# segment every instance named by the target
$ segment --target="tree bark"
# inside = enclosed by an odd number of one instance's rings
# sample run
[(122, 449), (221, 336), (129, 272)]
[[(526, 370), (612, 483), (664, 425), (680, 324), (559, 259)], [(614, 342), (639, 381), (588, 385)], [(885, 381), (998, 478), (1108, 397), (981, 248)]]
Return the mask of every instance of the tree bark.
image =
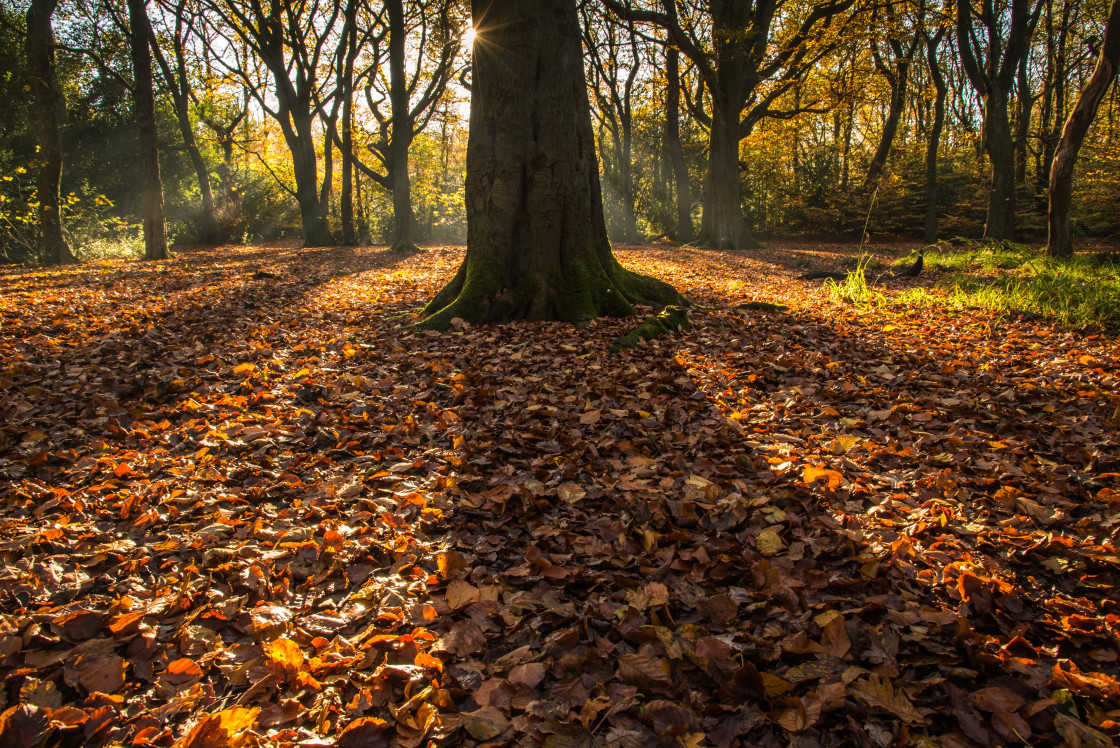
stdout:
[[(666, 53), (667, 75), (666, 136), (670, 163), (674, 180), (677, 217), (676, 240), (681, 243), (691, 242), (693, 235), (689, 175), (684, 157), (680, 134), (680, 92), (679, 51), (670, 47)], [(667, 4), (675, 8), (671, 2)]]
[(1012, 239), (1015, 227), (1015, 165), (1014, 142), (1010, 120), (1007, 94), (994, 90), (986, 101), (983, 128), (985, 149), (989, 158), (991, 176), (988, 208), (984, 236), (993, 239)]
[(682, 301), (669, 285), (623, 269), (611, 253), (604, 222), (593, 131), (583, 71), (581, 38), (575, 0), (472, 0), (472, 17), (477, 34), (474, 45), (472, 93), (465, 193), (468, 225), (468, 254), (455, 277), (426, 308), (422, 328), (445, 329), (456, 316), (475, 323), (517, 320), (555, 320), (581, 324), (601, 315), (632, 315), (637, 300), (663, 305)]
[(185, 1), (180, 0), (176, 8), (176, 23), (173, 44), (176, 64), (174, 72), (169, 61), (163, 52), (154, 33), (148, 38), (150, 49), (159, 67), (171, 97), (180, 133), (199, 186), (201, 201), (201, 213), (199, 217), (200, 238), (204, 244), (219, 244), (228, 240), (218, 225), (215, 203), (208, 169), (197, 142), (190, 117), (189, 107), (191, 91), (187, 70), (182, 28), (185, 22)]
[(699, 244), (714, 249), (757, 248), (761, 246), (749, 232), (742, 210), (742, 185), (739, 175), (739, 146), (740, 140), (739, 119), (740, 105), (722, 96), (717, 97), (713, 91), (712, 102), (713, 113), (710, 131), (708, 166), (704, 186), (704, 206), (699, 237)]
[(1016, 79), (1016, 116), (1014, 142), (1015, 146), (1015, 185), (1021, 196), (1025, 197), (1027, 182), (1028, 141), (1030, 134), (1030, 123), (1033, 106), (1035, 99), (1031, 94), (1028, 73), (1028, 55), (1024, 55), (1019, 64)]
[(1071, 257), (1073, 252), (1070, 218), (1073, 170), (1078, 153), (1102, 99), (1115, 78), (1120, 60), (1120, 0), (1112, 0), (1100, 55), (1089, 81), (1079, 96), (1062, 131), (1051, 170), (1048, 219), (1049, 225), (1048, 254), (1055, 257)]
[(411, 198), (411, 187), (408, 166), (408, 154), (413, 138), (413, 122), (409, 114), (410, 105), (405, 63), (406, 32), (403, 0), (386, 0), (385, 5), (388, 11), (389, 27), (390, 102), (392, 113), (392, 136), (388, 148), (387, 172), (393, 201), (394, 221), (390, 244), (393, 251), (411, 252), (416, 250), (414, 238), (414, 216)]
[(75, 263), (76, 259), (62, 233), (60, 206), (60, 185), (62, 168), (61, 127), (64, 105), (62, 94), (56, 79), (54, 41), (51, 19), (58, 0), (32, 0), (27, 13), (27, 41), (26, 50), (30, 82), (34, 91), (41, 166), (38, 179), (39, 221), (42, 242), (41, 261), (47, 264)]
[(1009, 95), (1022, 57), (1028, 53), (1030, 41), (1042, 7), (1042, 0), (1011, 0), (1007, 13), (996, 13), (990, 0), (983, 0), (979, 20), (987, 38), (982, 40), (973, 25), (974, 11), (970, 0), (956, 0), (956, 26), (957, 46), (963, 68), (971, 84), (983, 99), (982, 147), (989, 157), (991, 176), (987, 218), (984, 234), (986, 238), (1001, 240), (1012, 238), (1015, 226), (1015, 149), (1009, 114)]
[(937, 241), (938, 221), (937, 205), (938, 183), (937, 155), (945, 118), (945, 108), (947, 96), (947, 86), (937, 58), (937, 49), (943, 36), (944, 30), (940, 29), (927, 40), (927, 63), (935, 89), (934, 114), (926, 152), (925, 225), (924, 239), (928, 244)]
[(887, 79), (891, 93), (888, 111), (884, 124), (879, 143), (870, 163), (864, 182), (865, 189), (873, 189), (878, 183), (885, 168), (902, 115), (908, 103), (907, 94), (909, 79), (909, 70), (920, 40), (920, 31), (914, 29), (914, 37), (909, 47), (904, 51), (900, 43), (893, 39), (888, 40), (889, 47), (895, 58), (889, 62), (883, 61), (877, 47), (873, 46), (873, 54), (876, 68)]
[(344, 32), (345, 36), (345, 50), (340, 72), (341, 76), (339, 88), (342, 99), (342, 128), (340, 150), (341, 158), (342, 182), (340, 194), (340, 215), (343, 245), (353, 246), (357, 240), (354, 217), (354, 185), (353, 126), (354, 65), (357, 54), (357, 30), (356, 26), (357, 4), (356, 0), (349, 0), (346, 7)]
[(143, 225), (145, 249), (144, 260), (161, 260), (169, 258), (167, 242), (164, 203), (159, 163), (158, 143), (153, 86), (152, 63), (149, 41), (152, 33), (145, 0), (128, 0), (130, 48), (133, 70), (133, 94), (134, 114), (138, 133), (139, 165), (144, 208)]

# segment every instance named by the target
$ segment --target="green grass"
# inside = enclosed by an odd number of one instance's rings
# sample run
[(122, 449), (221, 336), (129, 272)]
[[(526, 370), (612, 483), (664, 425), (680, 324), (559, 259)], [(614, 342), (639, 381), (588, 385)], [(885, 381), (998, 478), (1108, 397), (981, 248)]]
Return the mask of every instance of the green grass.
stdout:
[(960, 273), (949, 275), (939, 284), (947, 293), (948, 297), (970, 305), (1005, 313), (1028, 313), (1050, 318), (1073, 328), (1094, 327), (1120, 329), (1120, 268), (1109, 264), (1099, 264), (1087, 257), (1076, 257), (1071, 260), (1062, 261), (1039, 257), (1016, 269), (1002, 272), (993, 278)]
[(840, 258), (836, 263), (843, 268), (850, 268), (863, 267), (865, 271), (878, 271), (886, 269), (887, 265), (883, 260), (866, 255), (861, 256), (848, 256)]
[[(962, 248), (951, 249), (942, 245), (931, 251), (927, 249), (924, 262), (924, 266), (927, 271), (992, 273), (1019, 268), (1037, 258), (1038, 254), (1028, 247), (1008, 242), (980, 242), (965, 240), (965, 244)], [(896, 260), (895, 265), (904, 265), (913, 261), (917, 257), (909, 256)]]
[(142, 233), (128, 232), (121, 232), (117, 237), (104, 237), (88, 238), (80, 239), (74, 243), (80, 260), (133, 260), (142, 258), (144, 254), (144, 242)]
[[(890, 297), (869, 286), (864, 271), (871, 265), (868, 257), (861, 258), (845, 281), (825, 283), (834, 298), (860, 306), (902, 306), (913, 309), (982, 308), (1005, 314), (1033, 314), (1075, 328), (1095, 327), (1120, 330), (1120, 265), (1083, 255), (1069, 260), (1055, 260), (1025, 246), (1006, 242), (969, 242), (962, 248), (926, 247), (923, 272), (944, 272), (935, 293), (919, 286)], [(912, 255), (895, 260), (895, 267), (905, 267), (917, 258)]]
[(838, 300), (853, 304), (857, 306), (866, 306), (881, 305), (885, 300), (884, 294), (871, 288), (868, 284), (866, 276), (867, 267), (873, 258), (866, 254), (860, 257), (853, 270), (849, 272), (843, 280), (839, 281), (831, 279), (826, 280), (824, 286), (831, 295)]

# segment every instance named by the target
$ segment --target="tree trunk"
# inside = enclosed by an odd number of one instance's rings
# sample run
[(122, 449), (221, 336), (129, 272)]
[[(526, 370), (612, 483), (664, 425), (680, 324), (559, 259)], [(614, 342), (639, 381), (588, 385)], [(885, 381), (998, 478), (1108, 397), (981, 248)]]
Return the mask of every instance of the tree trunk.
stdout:
[(623, 269), (612, 255), (605, 227), (592, 126), (584, 78), (581, 38), (575, 0), (472, 0), (472, 16), (477, 35), (474, 45), (472, 98), (465, 193), (468, 228), (467, 256), (455, 277), (426, 308), (422, 327), (444, 330), (456, 316), (475, 323), (517, 320), (556, 320), (582, 324), (600, 315), (627, 315), (634, 312), (632, 302), (643, 301), (664, 305), (682, 300), (668, 284)]
[(675, 187), (677, 217), (676, 240), (682, 244), (692, 241), (693, 232), (689, 178), (680, 136), (680, 94), (679, 51), (670, 47), (667, 51), (667, 86), (666, 137)]
[(639, 241), (637, 230), (636, 211), (636, 203), (634, 181), (632, 151), (632, 118), (624, 113), (620, 118), (622, 131), (619, 166), (621, 171), (621, 182), (623, 217), (623, 227), (624, 241), (628, 243), (635, 243)]
[(353, 0), (347, 3), (345, 30), (346, 37), (344, 62), (342, 66), (340, 92), (342, 99), (341, 168), (340, 215), (343, 245), (353, 246), (357, 240), (354, 217), (354, 174), (352, 134), (353, 130), (354, 63), (357, 55), (356, 39), (357, 35), (356, 23), (357, 3)]
[(985, 238), (1000, 240), (1012, 239), (1015, 226), (1015, 172), (1014, 145), (1006, 95), (993, 92), (986, 103), (984, 121), (984, 146), (989, 158), (991, 174), (988, 208), (984, 234)]
[(64, 101), (55, 76), (54, 36), (51, 21), (57, 0), (32, 0), (27, 13), (27, 43), (26, 50), (30, 82), (35, 94), (37, 124), (41, 163), (38, 182), (39, 220), (42, 244), (41, 261), (47, 264), (63, 264), (77, 261), (62, 233), (60, 209), (60, 184), (62, 168), (61, 123), (64, 107)]
[(176, 64), (174, 72), (153, 32), (148, 40), (151, 53), (157, 62), (173, 102), (173, 106), (182, 140), (198, 182), (202, 206), (199, 218), (200, 240), (206, 244), (219, 244), (228, 240), (218, 224), (214, 199), (207, 166), (198, 145), (190, 118), (189, 107), (191, 90), (188, 77), (182, 30), (184, 22), (185, 2), (180, 2), (176, 9), (176, 25), (173, 43)]
[(1030, 133), (1030, 123), (1034, 99), (1031, 94), (1027, 67), (1029, 59), (1029, 55), (1024, 55), (1020, 62), (1016, 78), (1016, 105), (1017, 114), (1015, 126), (1015, 183), (1020, 195), (1025, 197), (1027, 182), (1028, 141)]
[(144, 0), (128, 0), (130, 31), (130, 47), (134, 79), (133, 83), (134, 113), (138, 134), (139, 166), (144, 208), (143, 227), (145, 249), (144, 260), (161, 260), (169, 258), (161, 177), (160, 172), (151, 57), (149, 39), (152, 34)]
[(933, 120), (930, 132), (926, 155), (925, 218), (925, 228), (924, 239), (928, 244), (937, 241), (938, 221), (937, 204), (938, 182), (937, 157), (940, 139), (944, 124), (947, 87), (937, 59), (937, 49), (943, 33), (939, 30), (934, 36), (927, 41), (927, 60), (930, 73), (936, 91)]
[(713, 249), (732, 249), (757, 248), (761, 246), (750, 234), (742, 212), (742, 187), (739, 175), (739, 119), (740, 105), (712, 92), (713, 113), (710, 133), (708, 167), (704, 185), (705, 197), (699, 240), (700, 245)]
[(884, 124), (879, 143), (870, 163), (864, 182), (864, 188), (874, 189), (883, 173), (895, 138), (900, 120), (908, 102), (906, 97), (908, 85), (910, 58), (896, 60), (897, 65), (887, 77), (890, 84), (891, 94), (888, 111)]
[(1115, 78), (1120, 60), (1120, 0), (1113, 0), (1104, 32), (1104, 38), (1099, 58), (1088, 83), (1079, 96), (1063, 129), (1051, 170), (1050, 185), (1048, 254), (1057, 257), (1069, 257), (1073, 255), (1070, 221), (1073, 169), (1080, 148), (1105, 94)]
[(293, 174), (296, 185), (296, 198), (301, 214), (305, 247), (334, 246), (336, 241), (330, 231), (327, 217), (320, 199), (317, 168), (317, 159), (312, 127), (313, 118), (309, 113), (289, 111), (292, 125), (288, 126), (282, 123), (285, 138), (293, 159)]
[(408, 166), (408, 153), (413, 139), (413, 123), (409, 113), (410, 104), (405, 65), (406, 33), (403, 0), (389, 0), (385, 3), (389, 17), (390, 100), (392, 115), (392, 132), (387, 169), (393, 199), (394, 219), (391, 246), (393, 251), (411, 252), (416, 250), (414, 238), (414, 217), (411, 199), (411, 187)]

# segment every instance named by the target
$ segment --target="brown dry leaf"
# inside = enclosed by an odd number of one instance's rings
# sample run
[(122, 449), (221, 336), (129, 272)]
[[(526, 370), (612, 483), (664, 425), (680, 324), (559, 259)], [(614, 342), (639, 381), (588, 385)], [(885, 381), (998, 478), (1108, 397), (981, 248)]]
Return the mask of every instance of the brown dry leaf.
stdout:
[(776, 715), (776, 721), (785, 729), (791, 732), (800, 732), (810, 725), (803, 705), (800, 699), (792, 697), (779, 700)]
[(461, 713), (464, 727), (471, 736), (478, 740), (490, 740), (502, 734), (509, 726), (509, 719), (498, 709), (491, 706), (486, 706), (472, 712)]
[(44, 740), (50, 732), (50, 721), (45, 711), (37, 706), (24, 704), (11, 707), (0, 715), (0, 744), (14, 748), (37, 748)]
[(1072, 717), (1061, 713), (1056, 713), (1054, 719), (1055, 728), (1064, 741), (1064, 745), (1068, 748), (1114, 748), (1114, 743), (1108, 736)]
[(1007, 688), (995, 686), (979, 689), (973, 693), (973, 701), (976, 707), (987, 712), (1017, 712), (1026, 702), (1025, 698)]
[(480, 628), (472, 621), (467, 620), (457, 622), (447, 634), (438, 641), (436, 649), (461, 657), (480, 651), (486, 645), (486, 639)]
[(758, 534), (755, 540), (758, 551), (764, 556), (773, 556), (779, 553), (783, 546), (781, 538), (773, 529), (767, 528)]
[(546, 669), (543, 663), (535, 662), (515, 666), (511, 669), (508, 678), (510, 682), (519, 684), (534, 688), (543, 680), (546, 674)]
[(393, 732), (390, 725), (384, 720), (374, 717), (362, 717), (350, 722), (338, 737), (335, 748), (388, 748)]
[(909, 724), (925, 724), (926, 720), (914, 707), (904, 691), (894, 688), (890, 680), (877, 673), (871, 673), (866, 680), (859, 680), (849, 685), (849, 692), (856, 696), (870, 706), (887, 711)]
[(79, 681), (88, 692), (115, 693), (125, 684), (125, 659), (117, 655), (110, 655), (92, 658), (84, 658), (79, 665)]
[(20, 688), (19, 697), (21, 703), (31, 705), (50, 710), (58, 709), (62, 704), (63, 697), (55, 683), (49, 680), (41, 680), (32, 676), (27, 676)]
[(478, 601), (479, 597), (479, 589), (468, 582), (456, 579), (449, 583), (446, 594), (448, 604), (453, 610), (461, 608)]
[(456, 550), (446, 550), (439, 553), (436, 558), (437, 566), (440, 576), (444, 579), (452, 579), (458, 577), (466, 570), (468, 563), (464, 554)]
[(843, 480), (843, 475), (837, 471), (809, 465), (804, 468), (802, 475), (802, 479), (805, 484), (811, 485), (819, 479), (824, 478), (826, 482), (828, 489), (834, 491), (838, 488)]
[(842, 616), (834, 616), (825, 626), (821, 635), (821, 648), (823, 652), (835, 658), (842, 659), (848, 656), (851, 648), (851, 643), (847, 632), (845, 620)]
[(299, 645), (290, 639), (280, 638), (266, 643), (261, 646), (276, 677), (283, 681), (288, 681), (295, 677), (303, 665), (304, 661), (304, 655)]
[(160, 677), (171, 685), (179, 685), (188, 683), (202, 677), (203, 673), (200, 667), (193, 659), (184, 657), (170, 662), (165, 670)]
[(582, 724), (574, 723), (562, 723), (555, 719), (550, 719), (540, 724), (538, 729), (547, 736), (544, 741), (543, 748), (604, 748), (607, 744), (603, 737), (592, 733)]
[(618, 673), (623, 681), (639, 686), (660, 683), (667, 683), (671, 681), (671, 667), (668, 660), (638, 653), (620, 655), (618, 659), (619, 665)]

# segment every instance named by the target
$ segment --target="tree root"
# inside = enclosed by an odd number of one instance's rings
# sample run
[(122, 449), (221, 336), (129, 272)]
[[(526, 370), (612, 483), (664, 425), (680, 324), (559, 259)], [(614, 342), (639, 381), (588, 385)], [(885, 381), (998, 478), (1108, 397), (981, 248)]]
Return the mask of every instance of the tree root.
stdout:
[(788, 311), (789, 307), (786, 305), (766, 302), (752, 301), (735, 306), (736, 309), (763, 311), (777, 311), (781, 312)]
[(609, 348), (609, 353), (616, 353), (622, 350), (634, 348), (640, 340), (650, 340), (656, 337), (681, 330), (687, 330), (691, 327), (688, 317), (687, 309), (681, 306), (667, 306), (661, 313), (649, 318), (631, 332), (616, 339)]

